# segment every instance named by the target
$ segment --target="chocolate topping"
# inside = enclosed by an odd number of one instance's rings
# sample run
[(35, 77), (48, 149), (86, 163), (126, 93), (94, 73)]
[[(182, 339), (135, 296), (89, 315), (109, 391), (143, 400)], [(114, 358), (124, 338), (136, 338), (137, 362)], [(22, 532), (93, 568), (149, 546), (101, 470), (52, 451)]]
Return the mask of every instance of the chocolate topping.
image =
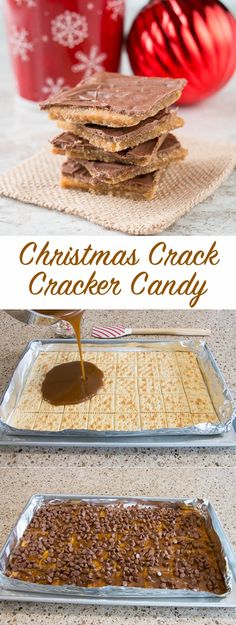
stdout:
[[(79, 160), (97, 160), (105, 162), (121, 162), (134, 164), (143, 161), (148, 163), (154, 153), (158, 151), (168, 135), (163, 134), (159, 137), (155, 139), (152, 139), (132, 148), (128, 148), (119, 152), (115, 152), (111, 153), (95, 147), (89, 143), (89, 141), (85, 139), (80, 139), (75, 135), (69, 132), (65, 132), (54, 138), (51, 143), (56, 150), (61, 153), (72, 152), (71, 156)], [(174, 148), (177, 144), (173, 140), (172, 142)], [(169, 147), (171, 147), (171, 143), (169, 141)]]
[(90, 145), (109, 152), (110, 153), (116, 153), (129, 148), (137, 146), (149, 140), (157, 138), (183, 126), (183, 119), (177, 115), (177, 109), (164, 109), (152, 117), (146, 119), (136, 125), (123, 127), (114, 128), (88, 123), (81, 124), (71, 121), (60, 119), (57, 120), (58, 127), (69, 132), (74, 134), (78, 139), (83, 138), (89, 141)]
[(64, 149), (71, 148), (74, 146), (78, 145), (89, 145), (89, 141), (85, 139), (79, 139), (77, 136), (70, 132), (65, 132), (53, 138), (50, 142), (52, 145), (60, 149)]
[[(83, 180), (92, 182), (95, 187), (101, 184), (97, 179), (92, 177), (86, 169), (79, 163), (71, 159), (65, 162), (62, 166), (62, 175), (74, 177)], [(119, 185), (120, 189), (127, 188), (127, 184), (131, 188), (136, 188), (140, 186), (141, 188), (146, 187), (151, 187), (155, 181), (155, 177), (158, 175), (159, 178), (159, 172), (152, 172), (152, 173), (140, 175), (130, 179), (124, 182), (120, 182)]]
[(79, 173), (85, 169), (77, 160), (73, 159), (68, 159), (67, 161), (62, 164), (62, 174), (67, 175), (74, 176), (74, 175)]
[(112, 182), (115, 184), (123, 180), (133, 178), (143, 173), (149, 173), (158, 169), (159, 164), (162, 165), (161, 158), (163, 154), (167, 154), (175, 149), (180, 149), (180, 144), (174, 136), (170, 134), (161, 146), (154, 159), (147, 168), (151, 169), (147, 172), (143, 167), (134, 164), (132, 165), (114, 162), (110, 163), (97, 161), (69, 159), (62, 166), (62, 174), (74, 176), (81, 173), (81, 168), (86, 169), (89, 175), (93, 178), (97, 180)]
[(6, 575), (18, 579), (41, 584), (58, 585), (73, 585), (81, 587), (123, 586), (151, 588), (188, 589), (199, 591), (209, 591), (220, 595), (225, 593), (227, 589), (220, 566), (219, 547), (216, 536), (209, 535), (205, 518), (200, 512), (189, 506), (167, 503), (148, 506), (132, 505), (126, 508), (123, 504), (112, 505), (88, 504), (76, 501), (63, 502), (55, 501), (42, 506), (34, 515), (18, 544), (14, 547), (8, 562)]
[[(181, 145), (174, 135), (170, 133), (167, 135), (162, 135), (156, 139), (152, 139), (132, 148), (128, 148), (118, 153), (105, 153), (108, 156), (115, 162), (119, 159), (125, 159), (133, 156), (140, 158), (147, 155), (151, 155), (154, 149), (155, 148), (159, 148), (158, 153), (160, 154), (166, 151), (169, 151)], [(66, 132), (57, 136), (51, 141), (52, 145), (62, 150), (74, 150), (79, 152), (80, 148), (85, 148), (92, 151), (90, 152), (97, 152), (97, 149), (90, 145), (89, 141), (85, 139), (79, 139), (74, 133)], [(101, 149), (101, 157), (105, 152)]]
[[(148, 112), (157, 106), (159, 110), (165, 107), (165, 98), (171, 96), (178, 98), (179, 94), (185, 86), (186, 81), (182, 79), (162, 78), (151, 78), (135, 76), (127, 76), (119, 74), (102, 72), (96, 74), (92, 77), (79, 83), (76, 87), (56, 93), (45, 102), (41, 103), (41, 109), (49, 109), (54, 106), (76, 108), (84, 108), (105, 110), (114, 112), (120, 114), (145, 114), (148, 118)], [(162, 107), (162, 100), (164, 103)]]

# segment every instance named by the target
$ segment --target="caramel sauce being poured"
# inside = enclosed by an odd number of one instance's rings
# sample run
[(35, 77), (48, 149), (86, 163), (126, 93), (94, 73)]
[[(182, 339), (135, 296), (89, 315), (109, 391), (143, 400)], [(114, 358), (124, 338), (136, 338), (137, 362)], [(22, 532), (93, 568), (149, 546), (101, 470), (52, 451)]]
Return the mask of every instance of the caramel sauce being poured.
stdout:
[(43, 399), (54, 405), (61, 405), (76, 404), (87, 400), (94, 396), (103, 385), (103, 372), (93, 363), (84, 361), (81, 340), (81, 320), (83, 311), (59, 310), (37, 310), (38, 313), (67, 321), (73, 328), (76, 336), (80, 357), (80, 361), (67, 362), (53, 367), (46, 375), (42, 385), (42, 391)]

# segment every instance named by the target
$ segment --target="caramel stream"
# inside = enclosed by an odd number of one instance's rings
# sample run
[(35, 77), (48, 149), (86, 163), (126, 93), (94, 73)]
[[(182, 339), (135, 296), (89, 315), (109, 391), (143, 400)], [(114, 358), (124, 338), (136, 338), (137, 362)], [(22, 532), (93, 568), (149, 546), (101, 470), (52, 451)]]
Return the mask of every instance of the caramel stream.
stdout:
[(43, 399), (54, 405), (61, 405), (76, 404), (87, 400), (94, 396), (103, 385), (103, 372), (97, 367), (93, 363), (84, 361), (81, 340), (81, 325), (82, 311), (60, 310), (37, 310), (38, 313), (67, 321), (73, 328), (76, 336), (80, 358), (80, 362), (76, 361), (68, 362), (53, 367), (46, 375), (42, 385), (42, 391)]

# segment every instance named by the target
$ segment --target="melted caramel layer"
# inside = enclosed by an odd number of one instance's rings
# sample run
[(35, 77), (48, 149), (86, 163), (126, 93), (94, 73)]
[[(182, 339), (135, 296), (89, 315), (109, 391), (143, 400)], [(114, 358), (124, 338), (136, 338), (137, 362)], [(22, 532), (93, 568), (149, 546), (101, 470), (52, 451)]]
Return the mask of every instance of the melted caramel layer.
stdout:
[(42, 384), (42, 391), (43, 399), (54, 405), (65, 405), (76, 404), (87, 400), (94, 396), (103, 385), (103, 374), (101, 370), (96, 367), (93, 363), (84, 362), (81, 340), (81, 320), (83, 311), (63, 310), (36, 310), (41, 314), (58, 318), (67, 321), (73, 328), (76, 336), (80, 357), (80, 362), (74, 362), (64, 363), (51, 369), (47, 374)]
[(103, 385), (103, 372), (95, 366), (92, 362), (83, 362), (84, 367), (85, 379), (83, 379), (81, 362), (76, 361), (74, 362), (69, 362), (56, 366), (47, 373), (42, 385), (42, 391), (43, 399), (54, 405), (63, 405), (76, 404), (87, 400), (94, 396)]

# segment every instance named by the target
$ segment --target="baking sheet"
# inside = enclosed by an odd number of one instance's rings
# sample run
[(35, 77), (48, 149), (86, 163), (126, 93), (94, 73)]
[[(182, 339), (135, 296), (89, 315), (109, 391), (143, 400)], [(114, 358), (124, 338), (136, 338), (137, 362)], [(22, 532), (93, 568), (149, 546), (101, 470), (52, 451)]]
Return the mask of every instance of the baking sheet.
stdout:
[(70, 448), (87, 449), (101, 448), (112, 449), (130, 449), (134, 448), (139, 449), (161, 449), (168, 448), (172, 449), (199, 448), (207, 448), (214, 449), (224, 448), (228, 449), (236, 447), (236, 423), (228, 432), (222, 435), (214, 436), (193, 435), (177, 436), (164, 436), (152, 435), (123, 437), (119, 436), (112, 438), (101, 436), (98, 438), (95, 434), (89, 437), (80, 435), (72, 437), (62, 434), (60, 438), (48, 434), (40, 435), (37, 434), (29, 436), (25, 435), (18, 436), (13, 434), (8, 434), (0, 429), (0, 447), (27, 448), (34, 447), (52, 449)]
[[(122, 432), (122, 438), (137, 437), (144, 437), (157, 434), (161, 436), (178, 436), (182, 435), (201, 436), (218, 435), (229, 432), (235, 415), (235, 405), (231, 394), (209, 348), (204, 342), (191, 340), (169, 341), (149, 341), (145, 340), (133, 341), (127, 340), (119, 341), (83, 340), (86, 351), (168, 351), (189, 351), (195, 354), (214, 407), (219, 419), (218, 423), (201, 423), (197, 425), (180, 428), (168, 428), (156, 430), (146, 430)], [(26, 348), (2, 397), (0, 407), (0, 426), (6, 434), (34, 436), (38, 435), (38, 431), (15, 428), (8, 423), (20, 397), (27, 380), (30, 370), (38, 355), (43, 352), (62, 351), (76, 351), (77, 347), (75, 340), (61, 340), (57, 339), (48, 341), (31, 341)], [(86, 436), (89, 441), (91, 437), (104, 437), (112, 440), (121, 436), (121, 432), (115, 431), (63, 430), (53, 433), (54, 437), (68, 436), (72, 438), (79, 435)], [(53, 435), (48, 431), (40, 431), (40, 437), (44, 434)]]
[(104, 599), (112, 600), (114, 594), (117, 599), (127, 598), (135, 602), (136, 598), (151, 600), (166, 599), (171, 606), (174, 599), (190, 600), (197, 598), (208, 601), (217, 598), (218, 601), (225, 599), (232, 592), (234, 579), (234, 571), (231, 566), (234, 556), (215, 512), (209, 501), (196, 499), (188, 499), (133, 497), (115, 497), (72, 495), (60, 495), (50, 494), (48, 495), (33, 495), (28, 502), (17, 521), (0, 553), (0, 585), (3, 590), (18, 591), (30, 594), (38, 593), (40, 585), (10, 578), (4, 574), (6, 569), (9, 556), (20, 539), (35, 513), (44, 503), (59, 501), (79, 501), (96, 505), (114, 505), (121, 503), (125, 506), (137, 505), (146, 507), (158, 505), (160, 502), (172, 504), (178, 503), (183, 504), (199, 511), (205, 519), (209, 535), (219, 548), (220, 560), (220, 566), (228, 591), (220, 596), (210, 592), (188, 590), (156, 589), (109, 586), (97, 588), (84, 588), (73, 586), (59, 586), (43, 585), (43, 589), (45, 600), (52, 595), (57, 596), (59, 601), (62, 595), (74, 595), (80, 598), (89, 600)]

